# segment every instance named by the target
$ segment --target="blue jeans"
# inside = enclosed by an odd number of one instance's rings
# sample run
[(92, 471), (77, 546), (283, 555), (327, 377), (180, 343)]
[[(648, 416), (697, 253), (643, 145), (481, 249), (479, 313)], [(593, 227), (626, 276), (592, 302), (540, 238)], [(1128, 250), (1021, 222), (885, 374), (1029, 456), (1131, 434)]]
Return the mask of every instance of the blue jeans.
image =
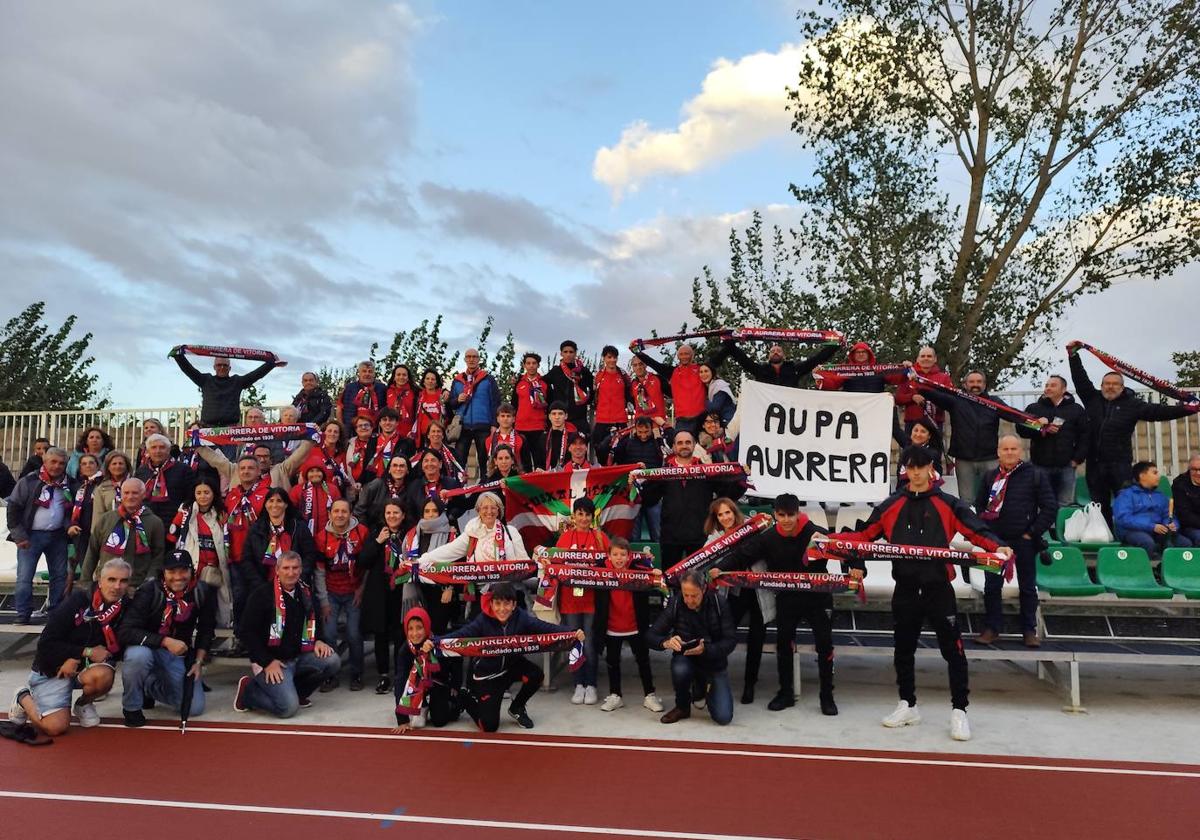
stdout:
[(727, 669), (713, 670), (705, 667), (698, 661), (700, 658), (677, 653), (672, 655), (671, 672), (675, 695), (676, 708), (686, 711), (690, 711), (691, 695), (691, 688), (697, 677), (706, 680), (709, 686), (707, 709), (713, 721), (720, 725), (726, 725), (731, 722), (733, 715), (733, 699)]
[[(1034, 541), (1019, 538), (1009, 541), (1014, 553), (1014, 562), (1019, 592), (1020, 614), (1023, 632), (1035, 632), (1038, 603), (1038, 594), (1036, 584), (1037, 556)], [(1003, 629), (1002, 589), (1004, 582), (1003, 575), (987, 573), (985, 577), (984, 601), (985, 605), (985, 625), (999, 634)]]
[(15, 609), (18, 619), (23, 623), (27, 621), (32, 611), (32, 584), (39, 559), (45, 556), (50, 573), (48, 610), (55, 608), (61, 601), (65, 590), (68, 568), (67, 553), (69, 541), (64, 528), (52, 531), (30, 530), (30, 546), (17, 549), (17, 570), (15, 588)]
[[(1188, 545), (1195, 546), (1200, 545), (1200, 528), (1180, 528), (1176, 544), (1180, 546)], [(1187, 540), (1186, 544), (1181, 540)]]
[(340, 669), (340, 658), (335, 654), (321, 659), (312, 652), (304, 652), (297, 659), (283, 662), (283, 681), (278, 684), (269, 684), (266, 679), (266, 671), (260, 671), (248, 685), (243, 697), (247, 709), (262, 709), (281, 718), (287, 718), (295, 715), (299, 708), (299, 697), (309, 697), (323, 681), (335, 677)]
[(586, 633), (583, 643), (585, 662), (575, 673), (575, 684), (596, 687), (597, 666), (593, 634), (594, 620), (594, 613), (571, 613), (560, 616), (562, 625), (573, 630), (582, 630)]
[(1150, 558), (1156, 557), (1167, 546), (1188, 547), (1195, 543), (1186, 534), (1178, 533), (1173, 535), (1169, 534), (1160, 535), (1144, 531), (1126, 531), (1121, 535), (1120, 540), (1124, 545), (1141, 548), (1145, 551)]
[[(125, 649), (121, 668), (123, 689), (122, 696), (122, 708), (127, 711), (142, 710), (145, 698), (147, 694), (156, 701), (176, 709), (180, 709), (183, 693), (183, 683), (185, 672), (185, 657), (172, 655), (167, 649), (135, 645)], [(205, 695), (201, 679), (196, 679), (193, 686), (191, 706), (191, 716), (197, 716), (203, 713), (205, 706)]]
[(1077, 479), (1076, 468), (1068, 465), (1064, 467), (1040, 467), (1056, 497), (1060, 506), (1069, 506), (1074, 505), (1076, 496), (1076, 485)]
[(660, 538), (661, 510), (661, 502), (650, 506), (642, 505), (634, 524), (633, 534), (640, 535), (644, 532), (641, 525), (645, 524), (645, 533), (648, 534), (648, 539), (653, 542), (658, 542)]
[(346, 633), (350, 654), (350, 668), (352, 677), (361, 677), (364, 669), (364, 645), (360, 620), (361, 606), (355, 606), (353, 593), (341, 595), (329, 592), (328, 599), (332, 611), (330, 617), (324, 624), (324, 641), (336, 650), (337, 646), (339, 616), (345, 616)]

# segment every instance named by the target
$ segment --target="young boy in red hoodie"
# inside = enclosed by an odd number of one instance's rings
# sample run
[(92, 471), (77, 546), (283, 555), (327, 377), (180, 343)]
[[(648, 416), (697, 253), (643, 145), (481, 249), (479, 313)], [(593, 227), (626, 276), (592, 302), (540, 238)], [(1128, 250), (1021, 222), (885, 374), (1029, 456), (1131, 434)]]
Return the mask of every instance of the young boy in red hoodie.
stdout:
[[(594, 594), (594, 625), (597, 639), (604, 641), (610, 692), (600, 707), (602, 711), (610, 712), (623, 707), (620, 661), (623, 643), (628, 642), (636, 661), (645, 696), (642, 706), (656, 714), (664, 709), (661, 700), (656, 694), (650, 665), (648, 648), (644, 635), (650, 624), (649, 592), (597, 589)], [(611, 537), (606, 568), (621, 570), (631, 567), (631, 554), (629, 542), (622, 537)]]
[[(446, 677), (451, 672), (437, 658), (435, 654), (422, 652), (422, 646), (431, 636), (432, 623), (426, 609), (418, 606), (408, 610), (404, 617), (405, 643), (397, 646), (395, 658), (395, 673), (397, 677), (394, 684), (396, 728), (392, 731), (398, 735), (427, 724), (436, 727), (441, 727), (460, 717), (456, 694)], [(413, 670), (419, 660), (421, 666), (415, 674)]]

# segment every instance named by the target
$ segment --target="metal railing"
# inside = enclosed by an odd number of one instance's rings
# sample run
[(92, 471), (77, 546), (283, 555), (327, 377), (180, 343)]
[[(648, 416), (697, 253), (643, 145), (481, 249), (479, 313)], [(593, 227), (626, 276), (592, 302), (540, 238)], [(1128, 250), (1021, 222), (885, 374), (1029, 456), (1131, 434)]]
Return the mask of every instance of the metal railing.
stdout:
[[(133, 454), (143, 439), (143, 421), (154, 417), (164, 424), (167, 436), (180, 445), (184, 443), (188, 426), (198, 419), (198, 406), (175, 406), (171, 407), (67, 411), (23, 412), (0, 412), (0, 458), (14, 470), (19, 469), (31, 452), (34, 438), (47, 437), (54, 444), (70, 451), (84, 429), (94, 426), (104, 429), (113, 439), (116, 448)], [(1173, 476), (1183, 471), (1191, 454), (1200, 450), (1200, 413), (1183, 419), (1159, 423), (1139, 423), (1134, 435), (1133, 446), (1135, 460), (1154, 460), (1164, 474)], [(1022, 409), (1042, 395), (1040, 391), (997, 391), (998, 396), (1014, 407)], [(1141, 398), (1154, 403), (1170, 401), (1147, 389), (1133, 389)], [(269, 421), (275, 421), (283, 405), (263, 407)], [(1011, 425), (1003, 422), (1002, 429), (1011, 431)]]

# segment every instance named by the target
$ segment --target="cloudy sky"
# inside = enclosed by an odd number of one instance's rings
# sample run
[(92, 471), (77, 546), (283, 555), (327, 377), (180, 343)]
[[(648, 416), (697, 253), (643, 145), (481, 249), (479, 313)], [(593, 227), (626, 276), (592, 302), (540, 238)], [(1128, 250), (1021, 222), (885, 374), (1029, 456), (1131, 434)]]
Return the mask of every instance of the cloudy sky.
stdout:
[[(443, 312), (452, 343), (466, 346), (489, 313), (525, 347), (546, 351), (568, 336), (590, 348), (676, 327), (687, 317), (691, 280), (705, 263), (727, 268), (729, 227), (743, 225), (755, 208), (784, 225), (795, 211), (787, 183), (804, 179), (812, 164), (789, 135), (782, 88), (793, 80), (801, 52), (793, 2), (693, 2), (577, 4), (512, 3), (238, 2), (173, 3), (9, 2), (0, 13), (0, 178), (6, 197), (0, 204), (0, 317), (44, 298), (54, 322), (74, 312), (95, 336), (96, 367), (117, 405), (167, 405), (194, 402), (196, 392), (165, 357), (171, 345), (187, 342), (272, 347), (292, 363), (266, 380), (269, 398), (286, 399), (307, 367), (352, 364), (374, 342)], [(1190, 271), (1158, 284), (1135, 282), (1090, 299), (1071, 314), (1065, 329), (1159, 373), (1170, 374), (1169, 351), (1195, 346)], [(1154, 319), (1154, 338), (1127, 327), (1131, 310)]]

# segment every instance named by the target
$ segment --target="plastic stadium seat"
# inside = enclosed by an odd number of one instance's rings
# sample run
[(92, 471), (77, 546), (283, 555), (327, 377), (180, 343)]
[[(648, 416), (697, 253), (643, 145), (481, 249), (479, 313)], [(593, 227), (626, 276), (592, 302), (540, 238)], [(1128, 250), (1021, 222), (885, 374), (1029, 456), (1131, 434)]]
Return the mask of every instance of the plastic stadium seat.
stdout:
[(1152, 599), (1171, 599), (1175, 595), (1172, 589), (1157, 583), (1153, 575), (1149, 558), (1142, 548), (1121, 546), (1100, 548), (1097, 565), (1097, 578), (1106, 589), (1121, 598)]
[[(970, 585), (973, 590), (981, 594), (985, 592), (985, 582), (990, 573), (978, 568), (971, 567), (968, 571)], [(1018, 583), (1014, 574), (1013, 580), (1002, 583), (1001, 594), (1002, 600), (1016, 600), (1019, 595)]]
[(653, 556), (653, 564), (655, 568), (662, 568), (661, 546), (659, 542), (637, 541), (630, 540), (630, 549), (635, 552), (650, 552)]
[(1056, 544), (1061, 544), (1073, 546), (1084, 552), (1095, 552), (1106, 547), (1117, 547), (1121, 544), (1115, 541), (1098, 543), (1078, 542), (1066, 543), (1063, 539), (1064, 528), (1067, 518), (1082, 508), (1076, 507), (1060, 507), (1057, 514), (1055, 530), (1058, 539)]
[(1076, 480), (1076, 487), (1075, 494), (1076, 504), (1083, 507), (1092, 501), (1089, 488), (1088, 488), (1085, 476), (1079, 475)]
[(1164, 551), (1161, 568), (1164, 582), (1176, 592), (1184, 595), (1189, 599), (1200, 599), (1200, 548), (1169, 548)]
[(1037, 582), (1038, 588), (1052, 596), (1067, 597), (1082, 597), (1102, 594), (1106, 591), (1104, 586), (1092, 582), (1088, 572), (1085, 559), (1081, 551), (1074, 546), (1056, 545), (1049, 548), (1047, 552), (1051, 561), (1050, 565), (1044, 565), (1039, 562), (1037, 566)]
[(890, 600), (895, 587), (895, 582), (892, 576), (891, 561), (869, 560), (864, 563), (866, 570), (866, 575), (864, 583), (868, 600), (881, 603)]
[(1166, 475), (1161, 475), (1157, 490), (1164, 495), (1168, 499), (1172, 499), (1172, 481), (1170, 477)]

